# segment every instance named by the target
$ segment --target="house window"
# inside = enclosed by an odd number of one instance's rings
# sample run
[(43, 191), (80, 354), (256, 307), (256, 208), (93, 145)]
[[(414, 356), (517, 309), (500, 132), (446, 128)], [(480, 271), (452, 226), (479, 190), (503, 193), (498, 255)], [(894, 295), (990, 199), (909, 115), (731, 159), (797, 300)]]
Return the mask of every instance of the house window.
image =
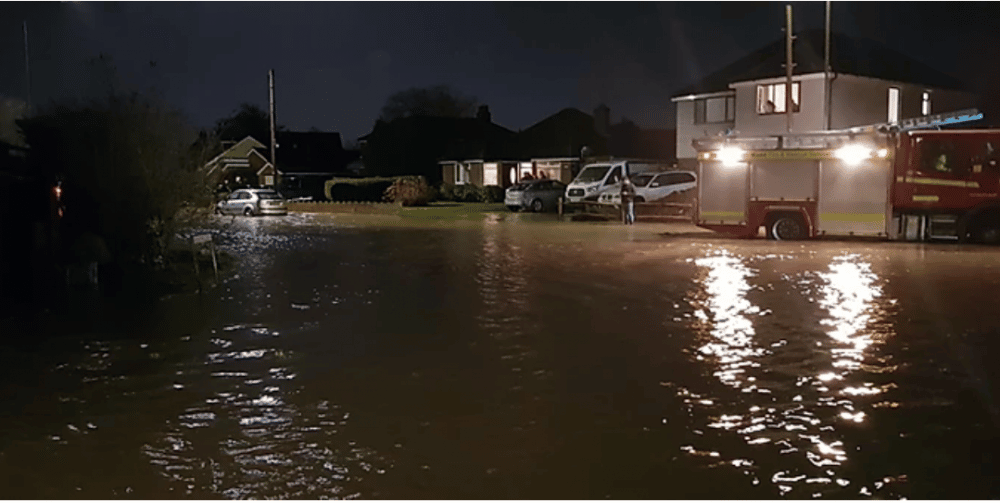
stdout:
[[(786, 83), (762, 85), (757, 86), (757, 113), (763, 115), (781, 113), (785, 113), (786, 101)], [(801, 85), (797, 82), (793, 82), (792, 87), (792, 92), (793, 112), (800, 112)]]
[(471, 176), (471, 169), (469, 164), (455, 163), (455, 184), (465, 184), (470, 182)]
[(899, 98), (900, 94), (899, 88), (891, 87), (888, 91), (888, 112), (887, 121), (891, 123), (899, 122)]
[(925, 91), (922, 95), (922, 115), (926, 116), (931, 113), (931, 106), (930, 93)]
[(721, 97), (701, 99), (695, 100), (694, 106), (695, 117), (693, 122), (696, 124), (733, 122), (735, 114), (735, 98), (731, 96), (727, 97)]
[(499, 185), (498, 175), (499, 173), (497, 164), (493, 163), (484, 164), (483, 170), (483, 174), (484, 178), (483, 183), (484, 186), (492, 186)]

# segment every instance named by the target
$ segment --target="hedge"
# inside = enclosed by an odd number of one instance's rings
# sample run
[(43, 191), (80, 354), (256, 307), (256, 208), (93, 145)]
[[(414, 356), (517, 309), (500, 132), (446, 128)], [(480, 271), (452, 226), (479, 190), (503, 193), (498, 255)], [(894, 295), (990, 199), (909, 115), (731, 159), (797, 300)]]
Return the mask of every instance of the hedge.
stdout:
[(472, 185), (465, 184), (461, 185), (455, 185), (443, 183), (438, 190), (438, 200), (444, 201), (467, 202), (481, 202), (492, 203), (503, 202), (505, 190), (498, 186), (493, 186), (479, 187)]
[(371, 177), (367, 178), (336, 178), (326, 181), (324, 185), (324, 195), (328, 201), (373, 202), (381, 202), (386, 191), (399, 177)]

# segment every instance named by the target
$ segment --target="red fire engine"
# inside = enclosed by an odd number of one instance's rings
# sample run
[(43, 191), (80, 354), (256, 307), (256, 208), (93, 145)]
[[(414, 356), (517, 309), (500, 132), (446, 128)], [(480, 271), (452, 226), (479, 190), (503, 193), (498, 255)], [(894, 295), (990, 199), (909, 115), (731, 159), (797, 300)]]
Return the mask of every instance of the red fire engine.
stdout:
[(699, 184), (696, 223), (701, 227), (741, 237), (756, 237), (763, 226), (767, 238), (783, 240), (825, 236), (873, 236), (906, 241), (949, 240), (1000, 243), (1000, 130), (949, 129), (923, 130), (983, 118), (977, 111), (971, 110), (906, 120), (896, 123), (813, 133), (794, 133), (765, 137), (718, 137), (693, 140), (699, 159)]

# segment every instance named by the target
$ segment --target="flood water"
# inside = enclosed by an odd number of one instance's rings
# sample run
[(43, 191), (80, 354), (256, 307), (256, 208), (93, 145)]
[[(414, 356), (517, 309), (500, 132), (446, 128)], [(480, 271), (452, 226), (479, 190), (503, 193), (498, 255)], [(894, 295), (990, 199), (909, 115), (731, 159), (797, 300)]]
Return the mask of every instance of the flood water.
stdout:
[(120, 311), (94, 298), (71, 320), (5, 324), (0, 411), (0, 493), (7, 498), (382, 498), (386, 499), (965, 498), (998, 498), (1000, 399), (998, 392), (1000, 249), (966, 246), (849, 242), (777, 243), (705, 237), (662, 237), (653, 226), (518, 221), (518, 216), (492, 215), (460, 225), (361, 225), (347, 218), (292, 215), (286, 218), (217, 219), (207, 226), (241, 262), (240, 270), (203, 295), (171, 297), (148, 309)]

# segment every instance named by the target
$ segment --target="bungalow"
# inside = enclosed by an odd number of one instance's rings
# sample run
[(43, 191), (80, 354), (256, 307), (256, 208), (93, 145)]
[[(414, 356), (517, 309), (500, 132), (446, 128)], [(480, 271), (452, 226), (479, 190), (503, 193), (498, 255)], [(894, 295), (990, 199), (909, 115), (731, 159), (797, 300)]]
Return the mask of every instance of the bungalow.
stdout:
[(235, 187), (254, 186), (267, 187), (276, 185), (276, 170), (272, 164), (267, 158), (264, 145), (252, 137), (248, 136), (230, 147), (208, 162), (204, 167), (205, 175), (214, 185), (222, 185), (230, 188)]
[[(871, 40), (849, 38), (839, 34), (831, 35), (829, 73), (824, 73), (825, 34), (823, 30), (807, 30), (796, 35), (793, 51), (795, 73), (792, 84), (792, 109), (791, 132), (805, 132), (838, 129), (887, 122), (977, 106), (977, 96), (967, 91), (961, 82)], [(787, 132), (789, 127), (786, 112), (785, 40), (782, 38), (709, 75), (699, 82), (677, 92), (672, 101), (677, 104), (676, 150), (679, 164), (685, 169), (693, 169), (696, 165), (692, 139), (735, 132), (746, 135), (767, 135)]]
[(626, 120), (614, 125), (610, 124), (610, 109), (602, 103), (591, 115), (574, 108), (565, 108), (522, 131), (500, 148), (494, 148), (491, 156), (484, 156), (479, 152), (466, 152), (452, 148), (440, 163), (444, 180), (449, 183), (461, 184), (488, 185), (495, 179), (503, 188), (527, 177), (553, 179), (568, 183), (575, 177), (584, 163), (591, 159), (651, 159), (657, 162), (668, 162), (674, 159), (675, 130), (657, 129), (642, 129)]

